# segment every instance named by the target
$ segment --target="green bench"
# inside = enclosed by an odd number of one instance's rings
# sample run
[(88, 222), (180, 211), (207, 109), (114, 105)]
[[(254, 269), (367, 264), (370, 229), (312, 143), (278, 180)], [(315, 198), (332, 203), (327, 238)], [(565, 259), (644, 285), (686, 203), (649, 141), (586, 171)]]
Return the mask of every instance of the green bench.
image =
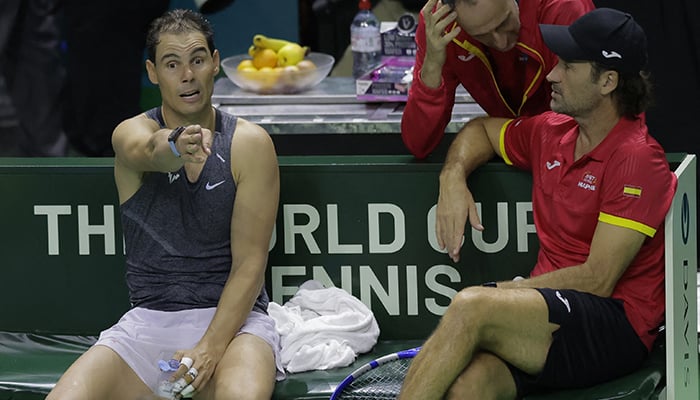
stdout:
[[(470, 261), (455, 265), (437, 249), (433, 232), (439, 163), (419, 163), (406, 156), (339, 157), (280, 157), (282, 191), (277, 225), (270, 244), (270, 256), (266, 282), (272, 301), (282, 304), (309, 278), (344, 288), (372, 308), (381, 328), (380, 340), (371, 353), (363, 354), (349, 367), (292, 374), (276, 385), (274, 399), (328, 399), (336, 385), (356, 367), (383, 354), (420, 345), (433, 329), (452, 296), (460, 287), (527, 274), (538, 245), (532, 224), (529, 176), (498, 163), (486, 165), (469, 181), (482, 206), (482, 220), (489, 229), (482, 234), (468, 232), (462, 258)], [(95, 341), (98, 332), (112, 324), (129, 306), (123, 277), (124, 255), (110, 159), (0, 159), (0, 207), (5, 213), (2, 229), (3, 260), (0, 266), (4, 284), (0, 317), (0, 400), (43, 399), (67, 367)], [(694, 281), (697, 267), (695, 221), (695, 156), (668, 155), (683, 180), (672, 211), (667, 218), (667, 298), (667, 331), (641, 369), (621, 379), (586, 389), (538, 395), (528, 399), (625, 399), (698, 398), (698, 363), (696, 326), (697, 302)]]

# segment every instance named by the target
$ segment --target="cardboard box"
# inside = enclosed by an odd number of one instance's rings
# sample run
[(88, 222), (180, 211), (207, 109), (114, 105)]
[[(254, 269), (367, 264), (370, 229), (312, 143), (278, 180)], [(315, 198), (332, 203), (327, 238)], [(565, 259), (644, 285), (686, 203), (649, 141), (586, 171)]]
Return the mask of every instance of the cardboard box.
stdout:
[(356, 80), (356, 95), (359, 100), (368, 101), (406, 101), (410, 85), (412, 81), (416, 50), (415, 35), (417, 24), (415, 17), (411, 13), (406, 13), (395, 22), (381, 22), (382, 55), (381, 64)]
[(413, 68), (415, 61), (415, 57), (384, 57), (381, 65), (356, 80), (356, 93), (358, 99), (366, 101), (407, 101), (408, 91), (413, 78)]
[(402, 56), (411, 56), (415, 57), (417, 46), (415, 40), (415, 34), (417, 27), (417, 22), (414, 16), (410, 13), (406, 13), (400, 17), (398, 21), (394, 22), (381, 22), (380, 28), (382, 45), (382, 55), (387, 57)]

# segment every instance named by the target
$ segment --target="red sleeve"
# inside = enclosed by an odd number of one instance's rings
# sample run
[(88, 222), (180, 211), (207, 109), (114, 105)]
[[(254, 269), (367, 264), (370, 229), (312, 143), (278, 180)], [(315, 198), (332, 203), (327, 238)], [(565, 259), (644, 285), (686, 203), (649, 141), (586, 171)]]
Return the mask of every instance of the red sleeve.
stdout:
[(538, 131), (538, 117), (521, 117), (513, 120), (510, 120), (502, 127), (499, 141), (500, 145), (500, 153), (506, 164), (514, 166), (521, 169), (530, 170), (531, 158), (533, 155), (532, 146), (533, 134)]
[(545, 59), (546, 71), (549, 72), (558, 62), (558, 56), (548, 49), (541, 38), (541, 34), (539, 30), (539, 24), (570, 25), (581, 16), (596, 8), (591, 0), (536, 0), (540, 2), (535, 20), (538, 25), (534, 27), (536, 34), (542, 42), (543, 49), (547, 50), (542, 52), (543, 58)]
[(541, 153), (543, 148), (551, 148), (552, 143), (558, 143), (563, 135), (577, 127), (576, 122), (571, 117), (550, 111), (529, 117), (519, 117), (505, 124), (501, 131), (500, 142), (500, 148), (501, 156), (507, 164), (523, 169), (532, 171), (532, 165), (540, 160)]
[(601, 209), (599, 220), (607, 223), (632, 229), (651, 237), (655, 235), (657, 229), (662, 225), (673, 198), (677, 184), (676, 176), (670, 169), (663, 151), (658, 147), (647, 147), (635, 148), (625, 147), (617, 151), (606, 170), (603, 187)]
[(425, 86), (420, 79), (420, 75), (425, 53), (426, 42), (425, 23), (421, 12), (415, 38), (417, 46), (417, 51), (413, 73), (413, 79), (401, 120), (401, 133), (404, 144), (415, 157), (422, 159), (429, 155), (435, 148), (443, 137), (445, 129), (450, 121), (454, 104), (457, 81), (447, 68), (443, 68), (443, 77), (441, 85), (437, 88), (430, 88)]
[(539, 0), (542, 2), (539, 11), (539, 15), (537, 19), (541, 24), (570, 25), (581, 16), (586, 13), (596, 8), (591, 0)]

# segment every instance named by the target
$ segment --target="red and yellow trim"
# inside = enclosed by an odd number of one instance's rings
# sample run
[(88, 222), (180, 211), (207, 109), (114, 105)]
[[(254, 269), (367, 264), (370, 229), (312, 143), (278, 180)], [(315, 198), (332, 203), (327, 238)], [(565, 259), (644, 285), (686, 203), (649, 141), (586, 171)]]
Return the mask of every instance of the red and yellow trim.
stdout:
[(645, 235), (653, 238), (657, 230), (649, 226), (630, 219), (615, 216), (601, 212), (600, 212), (598, 220), (612, 225), (628, 228), (639, 232)]
[[(521, 42), (517, 42), (516, 46), (525, 50), (530, 55), (535, 57), (538, 61), (539, 66), (535, 75), (528, 85), (524, 93), (516, 113), (504, 98), (499, 85), (494, 74), (493, 69), (488, 58), (481, 49), (474, 45), (466, 39), (461, 42), (456, 37), (453, 42), (470, 53), (475, 55), (486, 67), (491, 77), (492, 82), (497, 91), (498, 95), (502, 102), (513, 116), (519, 116), (522, 109), (542, 74), (544, 63), (544, 58), (539, 52), (532, 48)], [(456, 22), (446, 31), (450, 31), (456, 27)]]
[(506, 130), (509, 125), (509, 124), (513, 122), (512, 118), (511, 120), (506, 121), (502, 126), (500, 130), (499, 139), (499, 149), (502, 157), (504, 161), (507, 165), (513, 165), (512, 161), (509, 158), (506, 152), (505, 145), (505, 134)]
[(642, 188), (641, 187), (631, 186), (624, 186), (623, 189), (623, 195), (625, 195), (631, 197), (641, 197), (642, 192)]
[(543, 56), (535, 49), (528, 46), (521, 42), (519, 42), (515, 45), (529, 51), (530, 55), (534, 56), (538, 59), (538, 63), (539, 67), (535, 75), (526, 89), (523, 96), (521, 104), (518, 110), (518, 114), (519, 116), (521, 111), (530, 94), (533, 90), (536, 82), (538, 82), (543, 71), (543, 67), (545, 63)]

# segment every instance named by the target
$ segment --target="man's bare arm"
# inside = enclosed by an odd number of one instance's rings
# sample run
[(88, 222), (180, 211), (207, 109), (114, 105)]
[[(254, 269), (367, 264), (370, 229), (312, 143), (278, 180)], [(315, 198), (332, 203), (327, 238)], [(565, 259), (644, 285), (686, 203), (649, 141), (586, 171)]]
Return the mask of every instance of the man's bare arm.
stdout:
[(628, 266), (636, 256), (646, 237), (644, 234), (634, 230), (601, 222), (599, 222), (593, 237), (588, 258), (583, 264), (568, 267), (532, 278), (523, 280), (499, 282), (498, 287), (506, 288), (525, 287), (545, 287), (563, 289), (573, 289), (608, 298), (612, 293), (618, 281)]
[(447, 250), (450, 257), (457, 263), (467, 218), (475, 229), (483, 230), (477, 213), (474, 199), (466, 184), (467, 176), (477, 168), (490, 160), (495, 155), (500, 155), (500, 141), (501, 131), (508, 119), (483, 117), (472, 120), (464, 126), (452, 143), (448, 151), (445, 163), (440, 174), (440, 189), (438, 201), (436, 224), (436, 233), (439, 245)]

